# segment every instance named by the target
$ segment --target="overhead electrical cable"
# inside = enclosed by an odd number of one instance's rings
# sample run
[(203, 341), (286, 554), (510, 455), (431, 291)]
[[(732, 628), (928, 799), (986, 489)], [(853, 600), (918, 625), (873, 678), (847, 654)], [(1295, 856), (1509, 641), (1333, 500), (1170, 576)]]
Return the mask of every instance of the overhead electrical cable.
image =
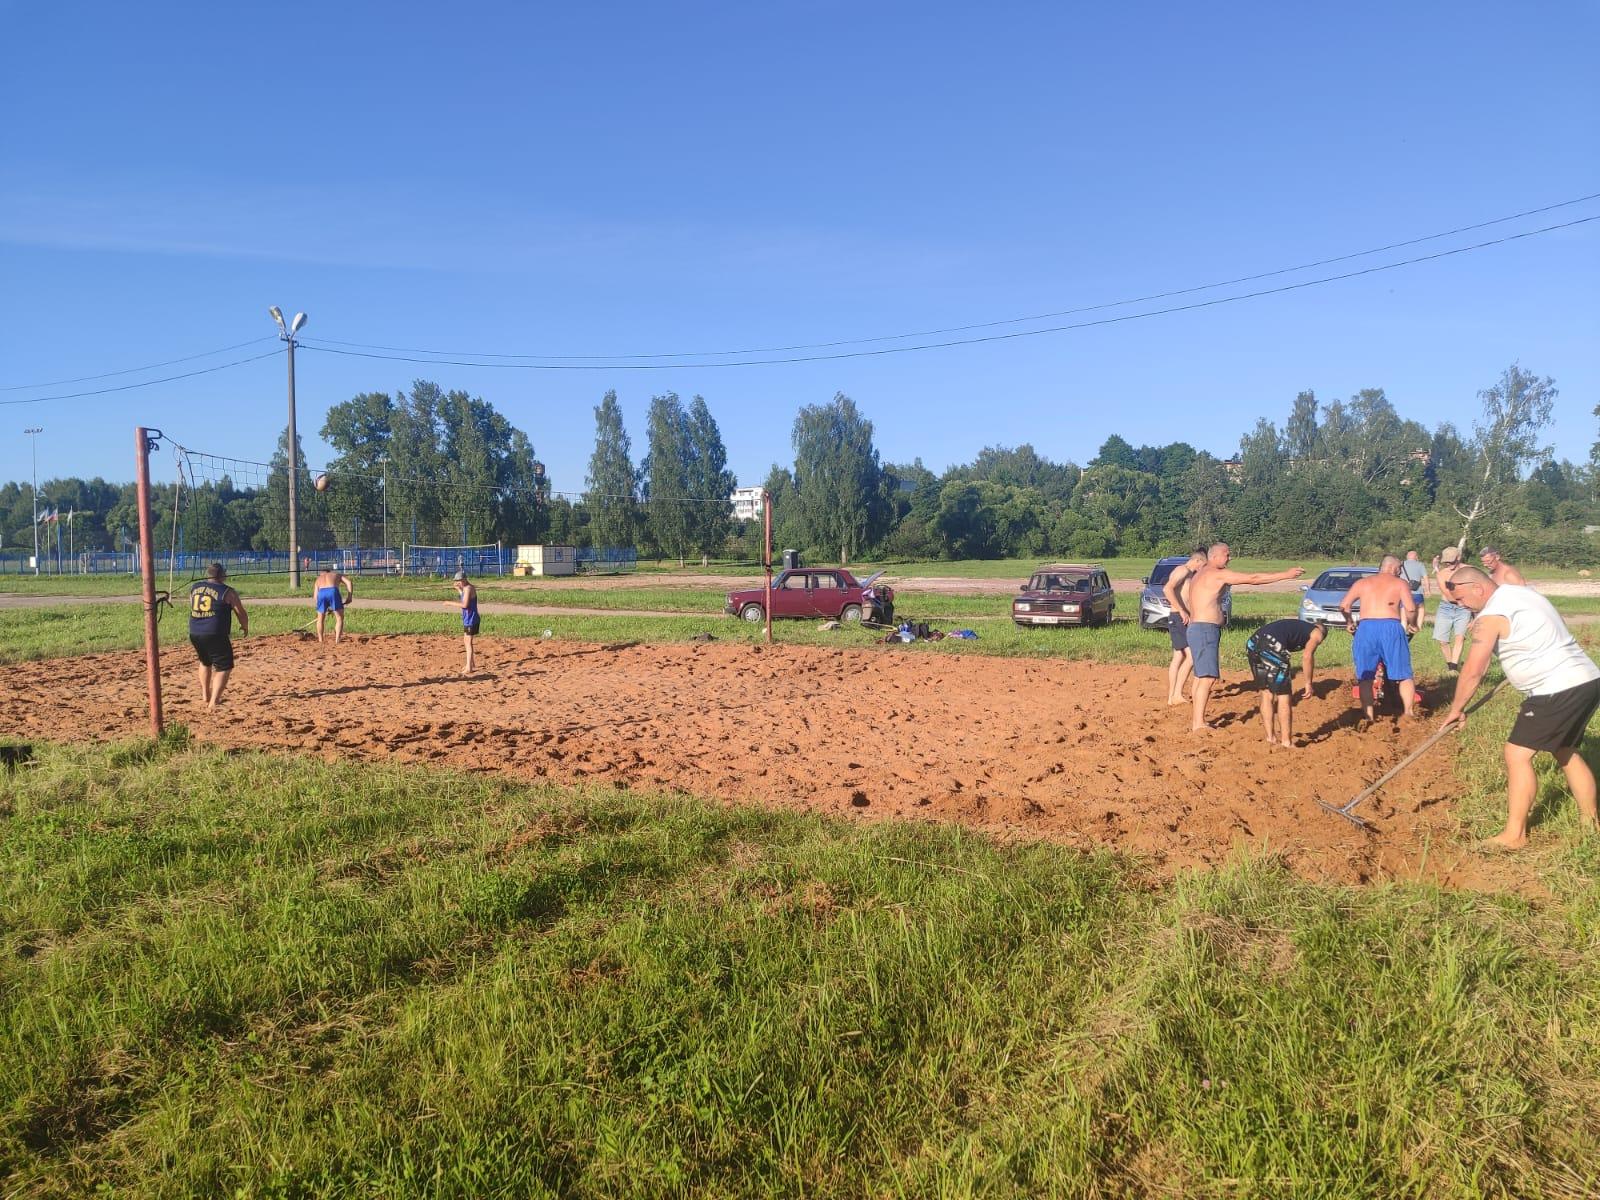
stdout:
[(302, 339), (302, 345), (333, 346), (407, 354), (452, 356), (492, 359), (536, 359), (555, 363), (614, 362), (648, 359), (705, 358), (825, 349), (921, 337), (930, 337), (1017, 324), (1022, 324), (1172, 298), (1290, 274), (1430, 242), (1593, 201), (1600, 200), (1599, 192), (1448, 230), (1341, 255), (1249, 275), (1130, 298), (1025, 316), (905, 333), (748, 349), (599, 355), (569, 355), (433, 350), (318, 338)]
[(1055, 326), (919, 344), (786, 357), (710, 362), (634, 362), (569, 363), (488, 362), (370, 352), (301, 343), (302, 350), (378, 360), (497, 369), (555, 371), (709, 369), (775, 365), (884, 356), (1026, 338), (1108, 325), (1197, 310), (1304, 289), (1435, 261), (1599, 221), (1600, 213), (1549, 226), (1416, 257), (1284, 285), (1156, 309)]
[(27, 405), (127, 391), (190, 378), (213, 373), (281, 354), (281, 350), (275, 349), (264, 353), (213, 366), (162, 378), (79, 392), (23, 399), (12, 399), (0, 400), (0, 405)]
[(147, 371), (218, 355), (273, 339), (277, 336), (269, 334), (239, 343), (209, 351), (146, 365), (93, 375), (27, 384), (0, 385), (0, 392), (7, 392), (68, 385)]

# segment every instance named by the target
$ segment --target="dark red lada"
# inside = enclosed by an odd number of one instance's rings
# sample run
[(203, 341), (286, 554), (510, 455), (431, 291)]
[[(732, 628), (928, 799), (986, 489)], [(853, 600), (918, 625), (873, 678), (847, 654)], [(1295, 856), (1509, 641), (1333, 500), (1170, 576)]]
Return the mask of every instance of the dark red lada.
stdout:
[[(846, 568), (789, 568), (773, 576), (773, 618), (819, 618), (853, 622), (867, 619), (887, 623), (892, 619), (894, 592), (887, 586), (873, 586), (883, 573), (879, 572), (860, 582)], [(728, 592), (724, 611), (745, 620), (757, 622), (765, 619), (765, 591), (764, 587)]]

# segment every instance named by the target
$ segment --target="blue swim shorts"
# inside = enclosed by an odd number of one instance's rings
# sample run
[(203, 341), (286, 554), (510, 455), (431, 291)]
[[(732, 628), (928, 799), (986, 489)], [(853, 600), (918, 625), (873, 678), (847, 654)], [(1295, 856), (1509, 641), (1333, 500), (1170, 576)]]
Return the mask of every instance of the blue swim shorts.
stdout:
[(315, 597), (316, 611), (321, 614), (342, 612), (344, 606), (341, 591), (338, 586), (318, 588)]
[(1382, 662), (1387, 680), (1398, 681), (1411, 679), (1413, 675), (1411, 657), (1403, 623), (1396, 618), (1373, 618), (1359, 621), (1353, 638), (1352, 653), (1358, 680), (1369, 681), (1375, 678), (1377, 666)]
[(1192, 656), (1194, 676), (1198, 678), (1220, 678), (1220, 643), (1221, 627), (1218, 623), (1193, 621), (1187, 626), (1188, 644)]

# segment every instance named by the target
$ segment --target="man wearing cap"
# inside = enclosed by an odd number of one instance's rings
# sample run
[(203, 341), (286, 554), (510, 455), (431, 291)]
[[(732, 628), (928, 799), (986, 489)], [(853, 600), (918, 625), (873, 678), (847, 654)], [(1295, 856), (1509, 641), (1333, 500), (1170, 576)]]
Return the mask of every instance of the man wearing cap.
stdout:
[(200, 661), (199, 677), (205, 711), (214, 712), (219, 705), (234, 662), (230, 633), (232, 615), (238, 615), (241, 633), (248, 635), (248, 616), (238, 593), (225, 583), (226, 571), (219, 562), (209, 565), (205, 579), (190, 586), (189, 636)]
[(1541, 750), (1551, 753), (1563, 770), (1579, 810), (1581, 826), (1588, 833), (1598, 832), (1595, 777), (1578, 750), (1590, 721), (1600, 703), (1600, 669), (1579, 646), (1548, 599), (1524, 585), (1500, 585), (1480, 569), (1463, 564), (1443, 586), (1446, 594), (1475, 614), (1473, 642), (1445, 725), (1464, 726), (1466, 705), (1483, 680), (1492, 656), (1497, 654), (1504, 676), (1525, 697), (1504, 748), (1508, 785), (1508, 813), (1504, 830), (1484, 845), (1516, 850), (1526, 844), (1528, 819), (1539, 788), (1533, 759)]
[(1461, 565), (1459, 548), (1448, 545), (1433, 561), (1433, 570), (1440, 589), (1441, 601), (1435, 617), (1434, 638), (1440, 645), (1447, 669), (1453, 673), (1459, 670), (1463, 643), (1472, 615), (1466, 608), (1452, 599), (1446, 585), (1454, 572)]
[(1498, 586), (1508, 585), (1527, 586), (1527, 581), (1519, 570), (1504, 560), (1499, 550), (1491, 546), (1485, 546), (1480, 551), (1479, 557), (1484, 569)]
[(454, 575), (453, 585), (458, 597), (454, 600), (445, 602), (459, 609), (463, 627), (465, 651), (465, 664), (462, 675), (471, 675), (474, 668), (474, 640), (481, 628), (481, 621), (478, 609), (475, 586), (470, 583), (465, 572), (461, 570)]

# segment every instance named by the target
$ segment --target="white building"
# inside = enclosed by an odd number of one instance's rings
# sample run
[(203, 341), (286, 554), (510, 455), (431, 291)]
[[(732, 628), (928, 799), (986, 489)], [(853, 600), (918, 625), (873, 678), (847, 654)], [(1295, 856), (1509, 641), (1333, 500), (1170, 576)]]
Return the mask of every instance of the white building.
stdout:
[(761, 518), (763, 511), (762, 501), (763, 489), (759, 487), (743, 487), (734, 489), (729, 498), (733, 508), (732, 514), (735, 519), (746, 521)]

